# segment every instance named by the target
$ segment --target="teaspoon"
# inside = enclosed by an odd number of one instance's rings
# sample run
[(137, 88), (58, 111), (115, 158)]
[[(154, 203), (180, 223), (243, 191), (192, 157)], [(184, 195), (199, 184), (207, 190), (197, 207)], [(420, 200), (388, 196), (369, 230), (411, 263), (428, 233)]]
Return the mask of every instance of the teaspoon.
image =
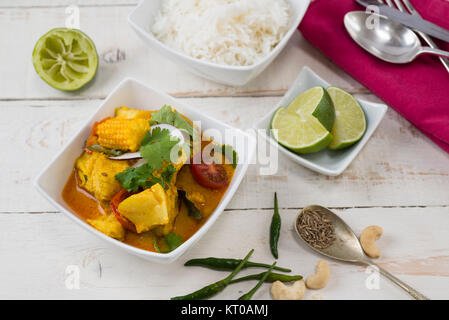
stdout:
[(359, 11), (353, 11), (347, 13), (344, 18), (344, 24), (352, 39), (368, 52), (381, 59), (388, 62), (401, 64), (411, 62), (418, 56), (422, 54), (430, 54), (449, 58), (449, 52), (421, 45), (418, 37), (412, 30), (405, 26), (380, 15)]
[[(428, 298), (402, 281), (397, 278), (387, 271), (379, 266), (366, 256), (358, 239), (354, 232), (350, 228), (341, 218), (327, 208), (320, 206), (314, 205), (305, 208), (300, 212), (295, 220), (295, 230), (299, 237), (310, 247), (314, 250), (328, 257), (339, 260), (348, 262), (364, 264), (373, 267), (383, 275), (404, 290), (414, 298), (418, 300), (429, 300)], [(310, 210), (319, 212), (323, 218), (328, 219), (332, 224), (335, 237), (331, 245), (323, 249), (315, 247), (304, 239), (298, 229), (298, 220), (305, 210)]]

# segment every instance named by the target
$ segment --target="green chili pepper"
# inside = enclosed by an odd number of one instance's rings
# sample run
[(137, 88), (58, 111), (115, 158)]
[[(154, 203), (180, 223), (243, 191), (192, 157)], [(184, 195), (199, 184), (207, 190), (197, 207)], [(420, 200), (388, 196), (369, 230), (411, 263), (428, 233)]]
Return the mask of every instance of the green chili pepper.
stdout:
[(277, 195), (275, 191), (274, 198), (274, 212), (271, 223), (270, 230), (270, 245), (271, 251), (273, 255), (277, 260), (278, 257), (278, 242), (280, 234), (281, 223), (281, 219), (278, 208), (278, 204)]
[[(238, 259), (223, 258), (207, 257), (209, 258), (193, 259), (186, 262), (183, 266), (199, 266), (208, 268), (216, 270), (232, 270), (236, 268), (240, 264), (242, 260)], [(248, 261), (242, 268), (254, 267), (258, 267), (269, 268), (270, 265), (262, 263)], [(275, 266), (274, 270), (285, 272), (291, 272), (291, 269), (279, 267)]]
[(225, 278), (221, 280), (196, 291), (192, 293), (188, 294), (184, 296), (180, 296), (171, 298), (171, 300), (196, 300), (208, 298), (218, 293), (224, 289), (231, 281), (236, 274), (243, 268), (254, 251), (253, 248), (246, 256), (238, 265), (231, 274), (230, 274)]
[[(289, 275), (271, 272), (265, 280), (265, 282), (272, 283), (276, 281), (287, 282), (295, 281), (303, 279), (304, 278), (300, 275)], [(265, 272), (261, 272), (263, 273), (254, 274), (235, 279), (234, 279), (229, 283), (231, 284), (249, 280), (260, 280), (265, 274)]]
[(254, 294), (260, 287), (265, 281), (270, 274), (276, 264), (276, 262), (274, 262), (270, 267), (264, 274), (257, 284), (248, 292), (240, 297), (238, 300), (251, 300), (251, 299)]

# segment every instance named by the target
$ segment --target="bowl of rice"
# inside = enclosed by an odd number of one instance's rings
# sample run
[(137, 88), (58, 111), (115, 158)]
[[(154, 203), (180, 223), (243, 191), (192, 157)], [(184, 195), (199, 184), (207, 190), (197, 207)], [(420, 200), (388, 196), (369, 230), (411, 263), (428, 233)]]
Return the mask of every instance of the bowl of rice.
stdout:
[(128, 15), (128, 22), (142, 40), (149, 46), (176, 63), (183, 66), (198, 75), (219, 83), (235, 86), (240, 86), (246, 84), (260, 74), (276, 57), (283, 49), (301, 21), (311, 0), (144, 0)]

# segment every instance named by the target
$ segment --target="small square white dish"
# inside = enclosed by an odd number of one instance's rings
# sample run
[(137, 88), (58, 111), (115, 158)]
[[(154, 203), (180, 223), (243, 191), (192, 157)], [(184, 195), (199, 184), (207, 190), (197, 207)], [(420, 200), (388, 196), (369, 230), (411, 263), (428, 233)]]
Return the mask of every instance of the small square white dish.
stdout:
[(155, 17), (161, 6), (162, 0), (143, 0), (138, 5), (128, 16), (128, 23), (142, 40), (150, 47), (154, 49), (174, 62), (185, 67), (193, 73), (197, 75), (219, 83), (235, 86), (240, 86), (246, 84), (257, 76), (273, 61), (286, 45), (301, 21), (309, 5), (310, 0), (288, 0), (292, 11), (291, 19), (290, 23), (291, 27), (279, 44), (265, 57), (257, 63), (250, 66), (231, 66), (221, 65), (196, 59), (179, 51), (172, 49), (155, 38), (150, 29), (154, 22)]
[[(82, 128), (36, 178), (34, 184), (38, 191), (52, 204), (71, 219), (84, 228), (109, 243), (123, 250), (148, 260), (160, 263), (170, 263), (178, 258), (204, 235), (221, 214), (235, 193), (247, 170), (248, 164), (255, 152), (256, 142), (253, 137), (242, 131), (205, 115), (191, 107), (165, 94), (147, 86), (136, 80), (128, 78), (122, 81), (108, 96), (93, 115)], [(62, 198), (62, 191), (73, 169), (75, 161), (81, 153), (85, 142), (90, 133), (92, 125), (97, 121), (114, 114), (115, 107), (124, 106), (146, 110), (157, 110), (165, 104), (170, 105), (193, 121), (201, 121), (201, 128), (203, 132), (209, 130), (218, 134), (213, 136), (216, 142), (231, 144), (239, 155), (239, 161), (232, 180), (219, 204), (203, 226), (191, 237), (175, 250), (169, 253), (157, 253), (140, 249), (114, 239), (100, 232), (88, 224), (66, 205)], [(234, 140), (240, 139), (240, 143), (234, 143), (222, 140), (226, 139), (225, 130), (229, 135), (230, 131)]]
[(257, 131), (286, 155), (298, 163), (312, 170), (328, 176), (336, 176), (342, 173), (349, 165), (368, 141), (384, 116), (388, 108), (385, 104), (381, 104), (357, 99), (364, 111), (367, 122), (367, 127), (366, 132), (362, 139), (353, 145), (345, 149), (334, 151), (325, 149), (316, 153), (306, 154), (297, 154), (278, 144), (272, 137), (269, 129), (272, 116), (279, 106), (286, 107), (301, 93), (315, 86), (321, 86), (326, 88), (332, 85), (321, 78), (308, 67), (304, 67), (287, 92), (276, 106), (267, 114), (261, 119), (255, 122), (253, 126)]

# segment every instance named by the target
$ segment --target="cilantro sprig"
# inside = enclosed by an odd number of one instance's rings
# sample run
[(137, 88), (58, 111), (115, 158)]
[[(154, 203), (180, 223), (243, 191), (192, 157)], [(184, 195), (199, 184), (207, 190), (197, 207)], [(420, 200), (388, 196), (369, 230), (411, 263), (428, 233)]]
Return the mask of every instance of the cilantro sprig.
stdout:
[(159, 124), (168, 124), (173, 126), (181, 130), (184, 130), (188, 132), (190, 136), (193, 136), (193, 126), (185, 119), (175, 110), (172, 111), (172, 107), (168, 105), (164, 105), (163, 107), (156, 112), (152, 114), (150, 125)]
[(180, 139), (170, 135), (170, 131), (167, 129), (162, 129), (159, 127), (157, 127), (152, 130), (151, 135), (148, 131), (147, 134), (144, 138), (141, 145), (140, 152), (142, 157), (147, 160), (147, 162), (150, 166), (156, 170), (161, 169), (164, 161), (170, 161), (171, 149), (179, 143)]
[(153, 174), (153, 168), (146, 163), (138, 167), (133, 168), (129, 167), (124, 171), (116, 174), (115, 178), (120, 182), (124, 189), (131, 192), (135, 192), (142, 188), (146, 189), (158, 183), (165, 189), (171, 181), (173, 174), (176, 170), (172, 165), (167, 165), (159, 178)]
[[(141, 189), (149, 188), (155, 184), (159, 183), (163, 188), (167, 188), (176, 170), (170, 161), (171, 149), (180, 141), (179, 138), (171, 136), (169, 129), (153, 128), (152, 133), (148, 132), (142, 141), (140, 151), (142, 156), (147, 162), (139, 167), (129, 168), (122, 172), (118, 173), (115, 177), (127, 191), (135, 192)], [(160, 175), (155, 175), (156, 170), (160, 172)], [(169, 163), (169, 164), (164, 167), (164, 163)]]

